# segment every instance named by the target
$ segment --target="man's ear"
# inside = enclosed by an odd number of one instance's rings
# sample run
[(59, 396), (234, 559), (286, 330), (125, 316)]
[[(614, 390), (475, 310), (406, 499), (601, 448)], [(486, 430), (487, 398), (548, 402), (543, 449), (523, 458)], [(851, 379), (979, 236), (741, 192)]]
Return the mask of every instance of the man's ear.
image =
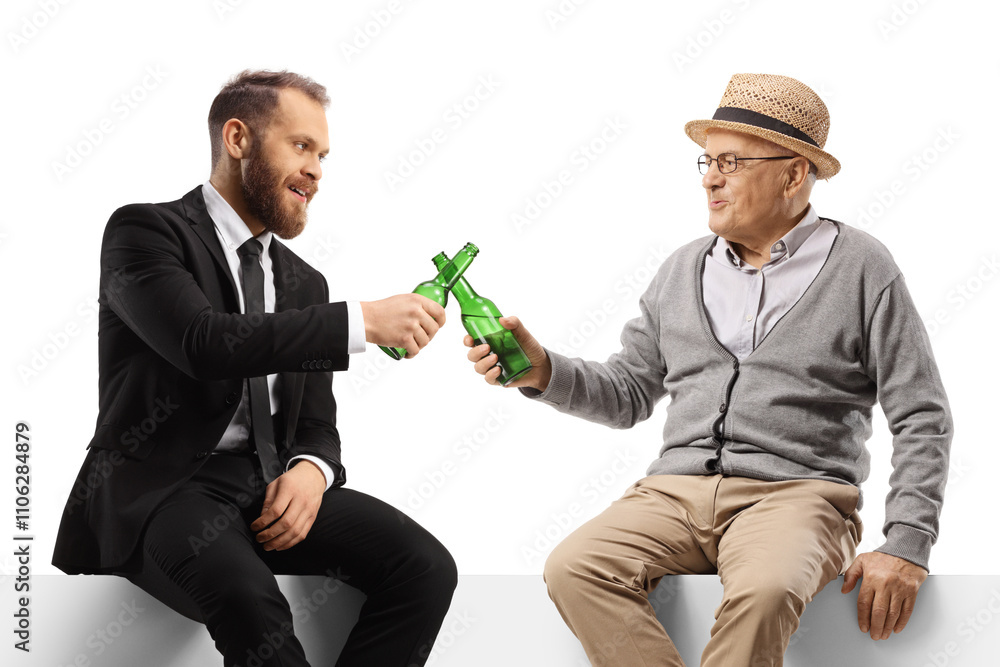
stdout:
[(223, 126), (222, 131), (223, 147), (227, 154), (234, 159), (240, 160), (246, 157), (250, 149), (252, 139), (249, 127), (239, 119), (231, 118)]
[(798, 156), (788, 162), (788, 167), (785, 171), (786, 182), (784, 189), (784, 195), (786, 199), (792, 199), (796, 197), (804, 186), (808, 183), (808, 179), (810, 168), (810, 164), (809, 160), (802, 156)]

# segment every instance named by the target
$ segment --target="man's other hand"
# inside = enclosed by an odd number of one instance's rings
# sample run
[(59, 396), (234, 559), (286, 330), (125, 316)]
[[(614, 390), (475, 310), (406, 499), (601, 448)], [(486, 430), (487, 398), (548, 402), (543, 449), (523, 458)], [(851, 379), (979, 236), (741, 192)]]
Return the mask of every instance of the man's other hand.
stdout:
[(445, 310), (436, 302), (421, 295), (410, 293), (390, 297), (377, 301), (360, 303), (362, 310), (365, 327), (366, 341), (383, 346), (404, 348), (407, 352), (406, 358), (414, 357), (422, 348), (426, 346), (445, 322)]
[(257, 533), (256, 540), (267, 550), (285, 550), (302, 541), (307, 535), (317, 515), (326, 487), (326, 480), (319, 467), (307, 460), (301, 460), (289, 470), (274, 480), (267, 486), (261, 514), (249, 527)]
[[(551, 379), (551, 363), (545, 350), (520, 322), (518, 318), (511, 316), (498, 319), (501, 325), (511, 331), (531, 363), (533, 368), (519, 379), (507, 385), (507, 387), (531, 387), (543, 392)], [(500, 372), (497, 355), (492, 353), (488, 344), (473, 345), (474, 340), (470, 335), (466, 335), (463, 341), (466, 347), (471, 348), (467, 355), (468, 359), (473, 362), (476, 372), (483, 376), (487, 383), (497, 385)]]
[(873, 640), (889, 638), (893, 632), (901, 632), (907, 624), (914, 608), (918, 590), (929, 574), (925, 569), (898, 557), (878, 552), (860, 554), (846, 571), (842, 592), (846, 594), (853, 590), (858, 580), (862, 580), (857, 605), (859, 629), (863, 632), (869, 632)]

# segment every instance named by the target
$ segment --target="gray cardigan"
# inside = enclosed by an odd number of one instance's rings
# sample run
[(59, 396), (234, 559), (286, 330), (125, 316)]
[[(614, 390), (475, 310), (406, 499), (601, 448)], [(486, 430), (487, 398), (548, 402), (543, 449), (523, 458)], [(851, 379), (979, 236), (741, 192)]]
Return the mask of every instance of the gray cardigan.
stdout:
[(931, 545), (936, 541), (952, 436), (952, 422), (948, 403), (924, 327), (905, 286), (902, 275), (885, 246), (864, 232), (838, 222), (840, 231), (821, 270), (803, 296), (741, 363), (715, 339), (703, 308), (701, 276), (706, 255), (716, 237), (701, 238), (678, 249), (662, 265), (640, 301), (640, 316), (626, 323), (621, 337), (622, 349), (603, 363), (568, 358), (548, 350), (553, 375), (545, 392), (523, 392), (564, 412), (616, 428), (628, 428), (650, 416), (659, 398), (670, 395), (659, 458), (650, 465), (648, 474), (727, 474), (766, 480), (819, 479), (860, 486), (870, 473), (870, 456), (865, 444), (871, 433), (872, 406), (879, 401), (893, 436), (892, 472), (883, 531), (887, 540), (877, 551), (897, 556), (927, 568)]

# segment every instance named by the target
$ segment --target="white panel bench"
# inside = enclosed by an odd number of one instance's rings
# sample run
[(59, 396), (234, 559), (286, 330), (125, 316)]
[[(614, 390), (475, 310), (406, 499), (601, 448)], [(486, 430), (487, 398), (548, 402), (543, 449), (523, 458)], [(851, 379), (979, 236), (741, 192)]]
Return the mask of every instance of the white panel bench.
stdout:
[[(31, 612), (32, 636), (30, 655), (14, 649), (9, 631), (3, 664), (55, 667), (185, 667), (223, 663), (204, 627), (170, 610), (127, 581), (111, 576), (40, 575), (32, 578)], [(905, 632), (876, 643), (857, 629), (855, 608), (857, 591), (844, 597), (839, 591), (841, 579), (830, 584), (808, 607), (786, 655), (786, 667), (816, 667), (854, 665), (888, 667), (984, 667), (1000, 663), (1000, 576), (931, 576), (920, 591), (917, 608)], [(435, 667), (586, 667), (588, 660), (550, 602), (540, 576), (494, 575), (463, 575), (429, 663)], [(333, 666), (365, 596), (346, 585), (320, 577), (281, 576), (279, 582), (294, 611), (297, 631), (314, 666)], [(666, 577), (652, 598), (660, 618), (690, 667), (697, 666), (721, 595), (721, 584), (715, 575)]]

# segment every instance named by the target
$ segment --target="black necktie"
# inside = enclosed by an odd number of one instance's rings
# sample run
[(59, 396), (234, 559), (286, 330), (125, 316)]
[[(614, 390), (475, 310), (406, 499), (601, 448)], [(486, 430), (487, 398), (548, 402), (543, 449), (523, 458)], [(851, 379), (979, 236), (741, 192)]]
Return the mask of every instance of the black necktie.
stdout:
[[(267, 381), (266, 376), (248, 378), (251, 408), (251, 429), (250, 442), (256, 449), (262, 468), (265, 480), (268, 484), (282, 473), (276, 450)], [(260, 261), (263, 245), (252, 237), (237, 249), (240, 259), (246, 309), (246, 313), (264, 313), (264, 274)]]

